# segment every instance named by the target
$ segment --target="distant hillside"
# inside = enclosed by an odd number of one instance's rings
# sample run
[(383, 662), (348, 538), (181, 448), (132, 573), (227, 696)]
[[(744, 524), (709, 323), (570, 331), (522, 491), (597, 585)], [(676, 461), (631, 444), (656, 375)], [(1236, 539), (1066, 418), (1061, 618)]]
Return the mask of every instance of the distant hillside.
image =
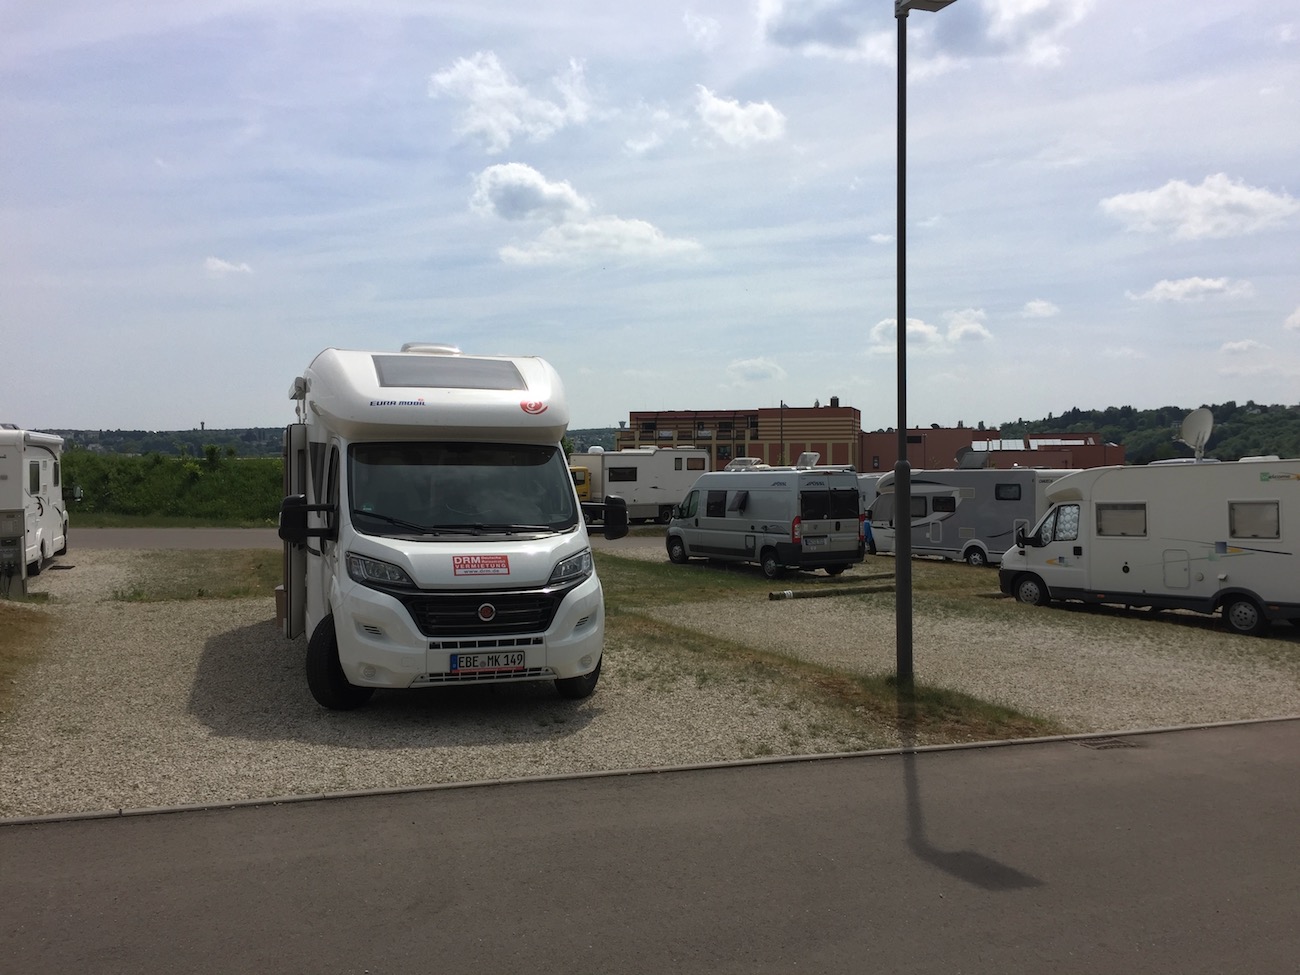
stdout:
[[(1007, 421), (997, 426), (1001, 436), (1008, 438), (1033, 434), (1096, 432), (1109, 441), (1125, 445), (1127, 462), (1143, 465), (1153, 460), (1190, 456), (1190, 449), (1176, 442), (1179, 426), (1193, 407), (1171, 406), (1142, 411), (1123, 405), (1099, 410), (1073, 409), (1041, 419)], [(260, 457), (281, 456), (282, 426), (244, 429), (172, 431), (82, 430), (48, 430), (64, 437), (69, 448), (116, 454), (204, 457), (212, 446), (223, 456)], [(1287, 458), (1300, 458), (1300, 405), (1262, 405), (1249, 401), (1242, 406), (1233, 401), (1209, 407), (1216, 421), (1205, 454), (1221, 460), (1234, 460), (1244, 456), (1275, 454)], [(586, 451), (595, 445), (614, 450), (617, 428), (570, 429), (568, 436), (575, 450)]]
[[(1105, 440), (1125, 445), (1127, 463), (1146, 464), (1154, 460), (1191, 456), (1191, 450), (1177, 441), (1180, 425), (1193, 408), (1172, 406), (1149, 410), (1135, 410), (1131, 405), (1097, 410), (1072, 409), (1060, 415), (1038, 420), (1019, 419), (1001, 424), (998, 431), (1004, 438), (1049, 433), (1098, 432)], [(1300, 458), (1300, 406), (1262, 405), (1249, 401), (1243, 405), (1230, 401), (1224, 404), (1208, 406), (1214, 417), (1214, 427), (1205, 449), (1205, 456), (1227, 461), (1249, 456), (1274, 454), (1284, 458)]]

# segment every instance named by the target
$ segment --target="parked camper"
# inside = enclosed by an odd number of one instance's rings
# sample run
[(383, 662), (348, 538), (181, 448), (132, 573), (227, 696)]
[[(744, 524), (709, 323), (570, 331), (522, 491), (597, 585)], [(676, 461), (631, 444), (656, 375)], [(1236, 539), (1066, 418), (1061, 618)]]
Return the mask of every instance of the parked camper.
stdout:
[(864, 544), (860, 526), (860, 497), (856, 473), (850, 470), (775, 468), (712, 472), (701, 475), (674, 511), (666, 535), (667, 554), (673, 563), (685, 563), (692, 557), (758, 563), (768, 578), (777, 578), (785, 568), (804, 569), (824, 568), (829, 575), (837, 575), (863, 559)]
[[(308, 684), (318, 703), (337, 710), (358, 707), (376, 689), (509, 681), (553, 680), (560, 695), (579, 699), (593, 692), (600, 674), (604, 626), (603, 592), (595, 571), (588, 535), (560, 444), (570, 417), (561, 382), (551, 365), (536, 357), (470, 356), (448, 346), (407, 345), (398, 353), (325, 349), (290, 386), (299, 420), (286, 429), (286, 495), (280, 517), (280, 537), (285, 540), (285, 637), (310, 633), (306, 662)], [(627, 533), (617, 498), (607, 498), (607, 538)]]
[(66, 552), (68, 543), (68, 515), (62, 492), (61, 454), (64, 441), (57, 435), (24, 430), (11, 423), (0, 424), (0, 586), (8, 589), (15, 578), (23, 580), (28, 576), (39, 574), (50, 557)]
[(1019, 533), (1016, 548), (1005, 553), (999, 575), (1002, 591), (1037, 606), (1055, 599), (1222, 613), (1223, 620), (1234, 632), (1262, 634), (1272, 620), (1300, 620), (1300, 460), (1244, 460), (1233, 462), (1098, 468), (1076, 472), (1055, 482), (1046, 490), (1051, 507), (1033, 529)]
[(628, 519), (668, 524), (672, 508), (700, 475), (710, 470), (710, 454), (705, 448), (648, 446), (611, 451), (597, 450), (569, 455), (570, 470), (587, 469), (591, 502), (600, 502), (608, 494), (614, 493), (626, 500)]
[[(964, 561), (974, 566), (995, 565), (1014, 544), (1015, 530), (1033, 525), (1048, 508), (1047, 487), (1070, 471), (1055, 469), (1019, 468), (1006, 470), (975, 469), (919, 470), (911, 474), (911, 553)], [(872, 530), (879, 552), (895, 552), (895, 474), (887, 471), (876, 484), (878, 496), (872, 507)]]

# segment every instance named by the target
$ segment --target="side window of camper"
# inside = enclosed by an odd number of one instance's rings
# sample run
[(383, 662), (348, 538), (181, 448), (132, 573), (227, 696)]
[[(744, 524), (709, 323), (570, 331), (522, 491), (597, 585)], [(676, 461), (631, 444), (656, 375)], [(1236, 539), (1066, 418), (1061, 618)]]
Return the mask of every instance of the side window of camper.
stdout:
[(706, 468), (705, 459), (701, 457), (696, 457), (692, 458), (687, 458), (687, 470), (704, 471)]
[(925, 518), (927, 513), (926, 502), (925, 496), (912, 495), (910, 499), (911, 519)]
[(1263, 539), (1280, 539), (1280, 522), (1279, 503), (1275, 501), (1267, 502), (1229, 502), (1229, 535), (1234, 538)]
[(325, 513), (326, 526), (333, 527), (337, 524), (337, 507), (340, 497), (339, 472), (339, 451), (337, 445), (330, 448), (324, 491), (324, 504), (336, 506), (334, 511)]
[(748, 490), (740, 490), (733, 493), (731, 500), (727, 506), (727, 511), (743, 515), (748, 503)]
[(1021, 498), (1021, 485), (1014, 483), (1000, 483), (995, 485), (994, 495), (996, 500), (1003, 501), (1019, 501)]
[(1145, 537), (1147, 533), (1146, 518), (1146, 506), (1142, 503), (1098, 503), (1096, 507), (1097, 529), (1098, 536), (1136, 537)]
[(637, 467), (610, 467), (608, 471), (607, 478), (609, 482), (633, 482), (637, 481)]
[(56, 460), (53, 464), (53, 476), (52, 483), (53, 487), (58, 488), (61, 486), (60, 471), (60, 462)]
[(698, 508), (699, 491), (691, 491), (681, 505), (682, 517), (688, 518), (692, 518), (696, 516)]
[(1077, 540), (1079, 524), (1080, 510), (1078, 505), (1072, 504), (1059, 506), (1055, 512), (1044, 521), (1040, 534), (1040, 540), (1044, 544), (1054, 541), (1070, 541)]
[(40, 490), (40, 466), (38, 461), (31, 461), (29, 464), (29, 493), (33, 495), (39, 494)]
[(711, 490), (707, 493), (706, 500), (706, 517), (725, 517), (726, 509), (726, 490)]
[(932, 501), (933, 511), (937, 513), (955, 513), (957, 505), (957, 498), (950, 496), (933, 496)]

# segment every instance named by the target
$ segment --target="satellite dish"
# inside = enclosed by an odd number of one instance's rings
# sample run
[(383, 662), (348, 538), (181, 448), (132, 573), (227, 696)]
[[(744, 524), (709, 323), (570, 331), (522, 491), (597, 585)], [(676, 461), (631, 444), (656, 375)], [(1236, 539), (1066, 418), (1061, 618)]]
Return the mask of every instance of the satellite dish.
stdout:
[(1213, 413), (1207, 408), (1202, 407), (1193, 411), (1183, 420), (1178, 440), (1193, 449), (1197, 462), (1202, 459), (1205, 445), (1209, 438), (1213, 428)]

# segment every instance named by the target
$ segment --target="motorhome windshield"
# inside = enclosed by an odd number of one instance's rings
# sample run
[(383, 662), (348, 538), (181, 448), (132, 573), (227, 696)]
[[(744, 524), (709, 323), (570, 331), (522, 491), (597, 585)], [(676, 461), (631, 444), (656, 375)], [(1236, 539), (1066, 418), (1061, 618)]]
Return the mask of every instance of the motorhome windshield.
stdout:
[(375, 535), (402, 535), (465, 532), (557, 532), (575, 529), (579, 520), (567, 464), (559, 447), (535, 445), (433, 442), (429, 443), (359, 443), (349, 448), (348, 481), (352, 523), (359, 533)]

